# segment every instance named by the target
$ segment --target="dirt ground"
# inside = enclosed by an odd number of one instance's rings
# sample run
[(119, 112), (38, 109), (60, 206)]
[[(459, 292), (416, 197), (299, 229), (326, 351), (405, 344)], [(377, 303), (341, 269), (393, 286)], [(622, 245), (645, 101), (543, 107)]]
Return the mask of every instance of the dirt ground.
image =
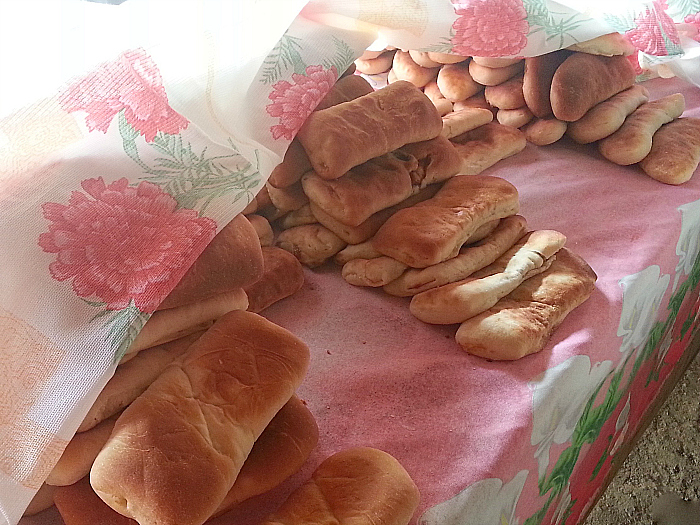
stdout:
[[(648, 525), (654, 523), (670, 525), (700, 524), (700, 507), (697, 502), (700, 498), (700, 355), (691, 365), (618, 473), (602, 498), (586, 520), (585, 525), (621, 524)], [(655, 521), (652, 517), (652, 506), (654, 502), (653, 515), (658, 516), (659, 508), (664, 514), (668, 513), (659, 497), (670, 492), (678, 499), (690, 500), (696, 503), (684, 505), (679, 518), (663, 517)], [(666, 495), (665, 499), (671, 500), (675, 497)]]

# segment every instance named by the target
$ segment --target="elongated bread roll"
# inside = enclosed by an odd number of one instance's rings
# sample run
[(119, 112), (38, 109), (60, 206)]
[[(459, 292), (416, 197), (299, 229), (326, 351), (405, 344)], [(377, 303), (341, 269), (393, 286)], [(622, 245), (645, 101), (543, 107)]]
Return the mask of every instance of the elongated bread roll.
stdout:
[[(290, 186), (299, 181), (304, 173), (312, 169), (310, 161), (299, 140), (295, 137), (290, 144), (281, 163), (273, 169), (268, 181), (273, 186), (279, 188)], [(349, 74), (340, 78), (334, 85), (329, 92), (321, 101), (315, 109), (317, 111), (348, 101), (373, 92), (371, 85), (362, 76)], [(391, 64), (391, 57), (388, 62)]]
[(137, 353), (133, 358), (117, 367), (115, 372), (98, 396), (78, 428), (78, 432), (84, 432), (94, 427), (104, 420), (116, 414), (125, 408), (149, 386), (167, 366), (184, 353), (194, 341), (202, 335), (203, 331), (199, 331), (172, 341), (145, 349)]
[(527, 141), (538, 146), (543, 146), (553, 144), (562, 138), (566, 132), (569, 123), (552, 118), (547, 118), (543, 119), (536, 119), (527, 124), (523, 129)]
[(621, 92), (607, 100), (600, 103), (587, 112), (582, 118), (575, 122), (570, 123), (567, 130), (567, 135), (577, 142), (582, 144), (598, 141), (612, 134), (622, 126), (626, 118), (630, 114), (649, 99), (649, 94), (647, 89), (641, 85), (635, 85)]
[(596, 275), (585, 261), (565, 248), (561, 248), (548, 270), (524, 282), (490, 309), (462, 323), (456, 334), (456, 341), (467, 353), (494, 360), (514, 360), (542, 350), (553, 332), (570, 312), (590, 296), (595, 287)]
[(408, 268), (405, 264), (385, 256), (367, 259), (357, 258), (349, 261), (342, 267), (342, 275), (346, 282), (356, 286), (379, 287), (386, 285), (401, 275)]
[(410, 172), (412, 183), (423, 188), (430, 184), (443, 181), (457, 174), (461, 167), (462, 159), (453, 144), (442, 135), (429, 140), (405, 145), (399, 150), (417, 159), (417, 167)]
[(103, 421), (88, 431), (75, 434), (65, 449), (61, 457), (46, 480), (46, 484), (58, 486), (72, 485), (87, 475), (95, 459), (107, 441), (113, 429), (118, 415), (117, 414)]
[(492, 106), (502, 109), (516, 109), (527, 105), (526, 104), (523, 93), (523, 76), (519, 75), (503, 83), (495, 86), (489, 86), (485, 88), (484, 93), (486, 101)]
[(539, 118), (544, 118), (552, 115), (552, 109), (550, 101), (550, 94), (553, 77), (557, 69), (573, 52), (566, 50), (559, 50), (534, 57), (529, 57), (525, 59), (525, 65), (523, 81), (523, 95), (527, 105), (533, 114)]
[(259, 279), (262, 274), (262, 255), (257, 232), (244, 215), (239, 214), (222, 229), (200, 255), (178, 284), (159, 306), (158, 310), (168, 309), (190, 304), (243, 287)]
[(301, 181), (284, 188), (277, 188), (267, 183), (268, 194), (272, 203), (281, 213), (285, 213), (299, 209), (310, 201), (302, 189)]
[(518, 213), (519, 208), (518, 193), (514, 186), (503, 179), (486, 176), (465, 176), (459, 175), (448, 180), (433, 198), (410, 207), (400, 210), (389, 218), (372, 239), (373, 246), (381, 253), (414, 268), (424, 268), (456, 256), (463, 244), (484, 223)]
[(246, 310), (248, 306), (248, 299), (243, 289), (239, 288), (232, 291), (216, 295), (205, 300), (170, 309), (158, 311), (151, 316), (127, 350), (126, 356), (139, 352), (143, 349), (169, 342), (206, 329), (227, 312), (234, 310)]
[(302, 264), (311, 268), (319, 266), (345, 247), (346, 243), (331, 231), (320, 224), (309, 224), (288, 229), (280, 233), (275, 245), (294, 255)]
[(403, 153), (399, 150), (370, 160), (352, 169), (341, 178), (333, 180), (326, 180), (312, 171), (304, 175), (302, 182), (304, 190), (312, 202), (339, 221), (350, 226), (357, 226), (376, 212), (401, 202), (412, 194), (411, 172), (418, 168), (418, 162), (413, 156)]
[(54, 503), (54, 497), (57, 487), (49, 485), (44, 483), (39, 489), (32, 499), (22, 516), (32, 516), (50, 508)]
[(580, 119), (589, 110), (597, 104), (630, 87), (634, 84), (636, 76), (634, 69), (628, 59), (623, 56), (615, 56), (609, 57), (579, 53), (574, 53), (565, 60), (557, 69), (552, 79), (550, 94), (551, 107), (555, 117), (560, 120), (572, 122)]
[(418, 203), (433, 197), (439, 188), (439, 184), (434, 184), (428, 186), (399, 203), (391, 207), (377, 212), (357, 226), (352, 226), (346, 225), (326, 213), (312, 202), (311, 205), (311, 210), (313, 214), (321, 224), (333, 232), (341, 239), (349, 244), (359, 244), (371, 238), (379, 229), (389, 217), (401, 209), (412, 206)]
[(100, 498), (117, 511), (140, 522), (177, 525), (201, 525), (215, 512), (232, 486), (254, 443), (274, 416), (290, 398), (303, 379), (309, 360), (308, 348), (290, 332), (251, 312), (235, 311), (224, 316), (197, 341), (182, 359), (165, 370), (152, 385), (122, 413), (109, 440), (93, 464), (90, 477), (91, 485)]
[(213, 516), (220, 515), (247, 499), (270, 490), (298, 471), (307, 459), (318, 441), (318, 428), (312, 413), (295, 394), (279, 411), (256, 441), (250, 453), (246, 459), (234, 484)]
[(408, 52), (397, 50), (393, 57), (392, 69), (397, 79), (407, 81), (420, 88), (424, 86), (431, 81), (435, 79), (438, 74), (439, 66), (428, 68), (422, 66), (416, 63)]
[(439, 135), (442, 128), (442, 121), (434, 105), (418, 88), (405, 81), (397, 81), (382, 89), (350, 101), (311, 114), (300, 130), (298, 136), (308, 155), (315, 172), (322, 178), (333, 179), (340, 177), (352, 168), (368, 160), (390, 152), (408, 143), (431, 139)]
[(410, 305), (410, 310), (413, 315), (424, 322), (435, 324), (453, 324), (460, 323), (492, 307), (503, 297), (511, 292), (525, 280), (547, 269), (554, 255), (564, 244), (566, 240), (565, 236), (559, 232), (548, 230), (538, 230), (527, 235), (503, 255), (492, 265), (474, 274), (468, 278), (425, 291), (414, 296)]
[(263, 521), (262, 525), (299, 525), (313, 523), (331, 523), (339, 525), (407, 525), (418, 506), (420, 496), (417, 487), (405, 470), (395, 458), (380, 450), (369, 448), (355, 448), (341, 451), (323, 461), (316, 470), (309, 481), (292, 493), (279, 510)]
[(288, 213), (276, 221), (275, 225), (283, 230), (298, 226), (309, 224), (317, 223), (318, 221), (312, 212), (310, 202), (301, 208)]
[(467, 62), (445, 65), (441, 68), (437, 76), (437, 86), (444, 97), (452, 102), (456, 102), (464, 100), (473, 96), (483, 90), (483, 86), (475, 81), (470, 74), (470, 68)]
[[(275, 416), (256, 441), (233, 486), (213, 516), (217, 516), (229, 510), (242, 501), (272, 489), (298, 470), (306, 460), (318, 441), (318, 428), (312, 414), (297, 396), (293, 396)], [(114, 511), (97, 496), (89, 483), (89, 478), (85, 477), (73, 485), (58, 487), (54, 494), (56, 505), (66, 525), (136, 525), (137, 522)]]
[(450, 113), (442, 117), (443, 123), (443, 128), (442, 135), (447, 138), (451, 139), (488, 123), (493, 120), (493, 114), (490, 109), (482, 108), (474, 108), (469, 107)]
[(263, 247), (264, 269), (263, 275), (260, 280), (245, 288), (249, 301), (248, 311), (258, 313), (278, 301), (292, 295), (302, 287), (304, 282), (303, 268), (297, 258), (289, 252), (277, 247)]
[(477, 175), (498, 162), (523, 150), (527, 144), (524, 133), (517, 129), (494, 122), (491, 122), (453, 138), (452, 141), (462, 159), (462, 165), (459, 174), (464, 175)]
[(685, 100), (682, 94), (676, 93), (641, 105), (627, 117), (621, 127), (615, 132), (598, 143), (599, 150), (604, 157), (612, 162), (622, 165), (628, 165), (638, 163), (647, 156), (651, 150), (653, 136), (661, 126), (672, 121), (681, 115), (685, 109)]
[(260, 215), (254, 214), (247, 217), (256, 231), (261, 245), (261, 247), (273, 245), (274, 237), (274, 233), (268, 220)]
[(519, 61), (508, 66), (495, 68), (484, 66), (472, 60), (469, 64), (469, 71), (474, 81), (485, 86), (495, 86), (503, 83), (517, 75), (523, 71), (524, 61)]
[(526, 220), (522, 216), (515, 215), (502, 219), (492, 234), (473, 246), (464, 246), (457, 256), (435, 265), (422, 269), (409, 269), (397, 279), (383, 287), (384, 291), (394, 296), (411, 296), (424, 291), (469, 277), (476, 271), (489, 265), (504, 253), (525, 234), (527, 226)]
[(679, 118), (670, 123), (663, 126), (654, 134), (652, 147), (649, 154), (639, 163), (641, 167), (647, 175), (663, 183), (677, 185), (689, 181), (696, 169), (700, 160), (700, 119), (689, 117), (685, 118)]

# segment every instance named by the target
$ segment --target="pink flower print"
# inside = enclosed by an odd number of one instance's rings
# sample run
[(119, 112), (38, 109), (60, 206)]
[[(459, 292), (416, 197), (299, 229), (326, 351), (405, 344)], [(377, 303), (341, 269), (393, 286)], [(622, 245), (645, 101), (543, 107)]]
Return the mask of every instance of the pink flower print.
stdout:
[(629, 55), (626, 57), (633, 67), (636, 75), (641, 75), (644, 71), (639, 61), (638, 53), (633, 53), (635, 54)]
[(107, 185), (101, 178), (87, 179), (80, 184), (86, 193), (74, 190), (67, 205), (49, 202), (42, 205), (44, 217), (50, 221), (49, 231), (40, 235), (38, 243), (44, 252), (57, 254), (56, 260), (49, 265), (50, 276), (59, 281), (71, 279), (74, 291), (80, 297), (99, 297), (110, 310), (123, 309), (132, 303), (143, 312), (153, 312), (215, 235), (216, 223), (209, 218), (199, 217), (196, 211), (188, 209), (176, 209), (176, 200), (153, 183), (141, 182), (135, 187), (129, 186), (126, 177)]
[(636, 27), (626, 32), (625, 34), (632, 44), (641, 51), (650, 55), (659, 56), (664, 56), (668, 55), (664, 35), (668, 41), (680, 47), (680, 39), (675, 24), (669, 15), (665, 12), (663, 7), (658, 1), (654, 1), (651, 10), (648, 6), (644, 13), (639, 15), (635, 20)]
[(527, 20), (527, 13), (521, 0), (460, 0), (453, 3), (458, 18), (453, 24), (454, 35), (452, 39), (453, 52), (466, 56), (483, 56), (487, 57), (516, 55), (526, 46), (529, 27)]
[(124, 52), (117, 60), (100, 65), (84, 77), (72, 82), (60, 95), (59, 102), (67, 112), (82, 111), (87, 112), (86, 125), (90, 131), (97, 130), (106, 132), (115, 115), (122, 111), (127, 122), (148, 142), (152, 142), (159, 131), (169, 134), (176, 134), (187, 127), (188, 121), (169, 106), (168, 101), (159, 71), (149, 55), (141, 49)]
[(292, 140), (307, 118), (326, 94), (330, 91), (338, 76), (335, 66), (325, 70), (321, 65), (307, 66), (304, 75), (296, 73), (292, 75), (293, 84), (287, 81), (280, 81), (274, 84), (273, 90), (268, 97), (273, 102), (265, 107), (270, 116), (279, 118), (279, 124), (270, 128), (273, 139), (277, 140), (282, 137), (287, 140)]
[(686, 31), (687, 35), (697, 41), (700, 41), (700, 12), (692, 14), (687, 15), (684, 19), (684, 23), (689, 25), (688, 29), (690, 29), (693, 31)]

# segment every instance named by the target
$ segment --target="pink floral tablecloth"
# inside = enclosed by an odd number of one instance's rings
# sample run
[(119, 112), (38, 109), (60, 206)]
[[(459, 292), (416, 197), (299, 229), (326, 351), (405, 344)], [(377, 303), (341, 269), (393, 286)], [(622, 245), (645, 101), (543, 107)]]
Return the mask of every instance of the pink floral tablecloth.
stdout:
[[(612, 31), (625, 32), (640, 49), (640, 67), (698, 82), (697, 5), (686, 0), (624, 3), (596, 8), (586, 2), (524, 0), (403, 1), (399, 0), (212, 2), (136, 0), (90, 12), (74, 2), (42, 2), (46, 16), (27, 29), (32, 2), (0, 2), (0, 287), (0, 523), (15, 524), (133, 338), (213, 235), (252, 199), (306, 117), (338, 77), (366, 47), (388, 44), (417, 49), (492, 55), (535, 55)], [(313, 350), (312, 367), (301, 391), (319, 422), (322, 441), (302, 473), (276, 492), (272, 500), (256, 499), (239, 518), (223, 517), (217, 523), (251, 523), (332, 451), (347, 446), (372, 445), (394, 453), (418, 482), (423, 498), (417, 517), (421, 523), (574, 523), (640, 418), (697, 327), (700, 232), (700, 177), (678, 187), (663, 186), (633, 168), (620, 168), (603, 161), (594, 150), (562, 142), (547, 148), (530, 147), (490, 171), (511, 180), (521, 192), (522, 212), (534, 228), (557, 228), (600, 275), (595, 295), (566, 320), (544, 352), (515, 363), (490, 363), (464, 355), (454, 343), (452, 329), (426, 326), (411, 318), (405, 301), (346, 285), (332, 267), (309, 273), (306, 286), (296, 297), (269, 310), (270, 318), (297, 333)], [(679, 79), (650, 81), (655, 96), (682, 89), (691, 115), (700, 116), (697, 87)], [(55, 512), (22, 523), (57, 523)]]

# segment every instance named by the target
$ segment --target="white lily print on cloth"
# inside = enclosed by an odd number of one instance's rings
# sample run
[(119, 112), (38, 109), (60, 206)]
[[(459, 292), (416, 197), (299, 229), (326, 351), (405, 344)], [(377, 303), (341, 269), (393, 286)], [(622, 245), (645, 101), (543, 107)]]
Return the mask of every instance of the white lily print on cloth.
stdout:
[(521, 470), (505, 485), (501, 479), (493, 478), (481, 480), (467, 487), (454, 497), (427, 510), (418, 521), (419, 525), (519, 525), (519, 521), (515, 516), (515, 512), (518, 501), (528, 475), (528, 470)]
[(552, 525), (558, 525), (565, 523), (568, 512), (572, 502), (572, 497), (570, 491), (570, 483), (567, 483), (562, 493), (558, 497), (558, 503), (554, 513), (553, 520), (551, 521)]
[(538, 474), (540, 479), (545, 475), (549, 463), (550, 447), (554, 444), (562, 444), (569, 441), (590, 397), (606, 378), (612, 367), (612, 361), (605, 361), (591, 366), (590, 357), (585, 355), (576, 355), (541, 374), (527, 384), (533, 391), (533, 426), (530, 443), (537, 446), (535, 457), (538, 461)]
[(661, 277), (659, 265), (652, 265), (637, 273), (623, 277), (619, 283), (623, 291), (623, 300), (621, 316), (617, 334), (622, 340), (620, 351), (625, 356), (634, 349), (642, 347), (646, 342), (652, 327), (657, 320), (658, 312), (661, 301), (670, 283), (670, 276), (666, 274)]
[(700, 200), (680, 206), (678, 209), (681, 213), (682, 218), (681, 225), (681, 231), (676, 249), (676, 253), (679, 257), (679, 262), (676, 268), (676, 275), (674, 280), (673, 291), (677, 288), (682, 273), (686, 275), (689, 275), (696, 259), (700, 253)]

